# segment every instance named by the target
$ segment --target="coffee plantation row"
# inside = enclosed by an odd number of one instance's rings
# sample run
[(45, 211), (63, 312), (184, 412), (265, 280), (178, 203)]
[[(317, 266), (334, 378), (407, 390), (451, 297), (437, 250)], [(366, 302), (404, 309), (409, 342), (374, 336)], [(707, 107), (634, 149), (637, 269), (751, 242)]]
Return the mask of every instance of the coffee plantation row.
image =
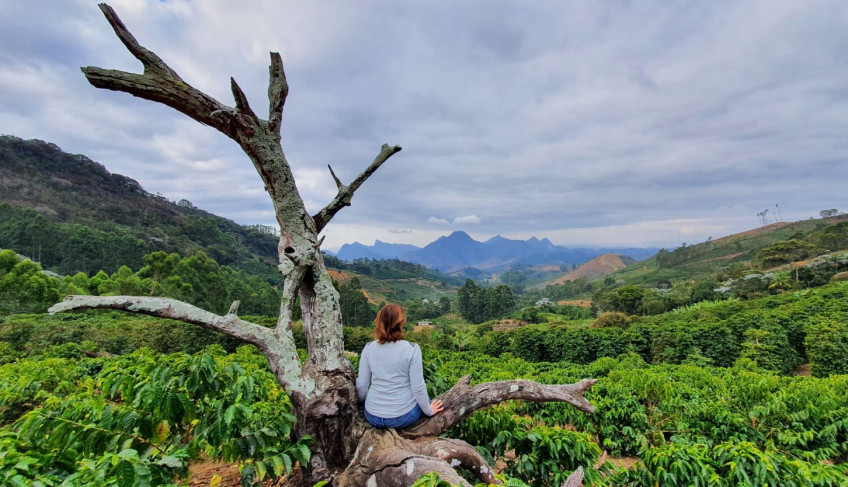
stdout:
[[(563, 403), (507, 403), (473, 415), (452, 433), (476, 446), (491, 461), (507, 459), (502, 474), (515, 485), (558, 486), (579, 465), (586, 470), (586, 485), (607, 486), (762, 485), (841, 486), (848, 478), (848, 376), (821, 378), (782, 376), (757, 368), (752, 361), (741, 361), (731, 368), (702, 367), (694, 365), (648, 365), (634, 352), (581, 365), (566, 363), (530, 363), (506, 353), (497, 358), (476, 352), (426, 352), (428, 385), (443, 390), (469, 370), (474, 382), (527, 377), (548, 383), (573, 382), (584, 377), (600, 378), (587, 397), (597, 406), (597, 413), (588, 416)], [(90, 358), (33, 357), (0, 366), (0, 480), (5, 485), (179, 485), (191, 462), (205, 457), (239, 464), (244, 485), (284, 473), (309, 457), (308, 438), (295, 443), (289, 438), (294, 418), (289, 412), (289, 402), (268, 370), (263, 356), (250, 347), (241, 347), (232, 355), (215, 344), (196, 354), (159, 354), (144, 348), (125, 356)], [(612, 462), (601, 462), (602, 450), (613, 456), (634, 456), (642, 459), (632, 469), (617, 468)], [(438, 479), (421, 480), (438, 485)]]

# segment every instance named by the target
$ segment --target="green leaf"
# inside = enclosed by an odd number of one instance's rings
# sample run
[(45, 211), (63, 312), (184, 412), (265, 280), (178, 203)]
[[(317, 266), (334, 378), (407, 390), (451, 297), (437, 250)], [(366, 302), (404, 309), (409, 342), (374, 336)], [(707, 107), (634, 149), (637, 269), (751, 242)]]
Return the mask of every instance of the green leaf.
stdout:
[(175, 456), (166, 456), (154, 463), (160, 465), (166, 466), (172, 468), (183, 468), (183, 462)]
[(255, 468), (253, 464), (245, 464), (242, 469), (240, 478), (242, 487), (250, 487), (254, 485), (255, 479)]

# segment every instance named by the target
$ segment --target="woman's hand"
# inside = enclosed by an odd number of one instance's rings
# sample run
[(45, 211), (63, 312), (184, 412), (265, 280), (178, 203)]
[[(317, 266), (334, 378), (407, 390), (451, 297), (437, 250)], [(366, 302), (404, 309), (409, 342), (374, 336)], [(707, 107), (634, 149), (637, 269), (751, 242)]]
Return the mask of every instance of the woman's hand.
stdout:
[(444, 410), (443, 402), (441, 400), (435, 399), (431, 401), (430, 405), (434, 415)]

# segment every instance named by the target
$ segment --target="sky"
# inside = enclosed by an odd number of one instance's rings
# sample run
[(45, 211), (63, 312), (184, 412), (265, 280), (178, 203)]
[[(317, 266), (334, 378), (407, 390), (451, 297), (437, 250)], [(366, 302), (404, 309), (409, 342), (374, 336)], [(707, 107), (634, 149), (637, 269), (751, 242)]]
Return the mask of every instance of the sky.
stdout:
[[(348, 183), (371, 162), (384, 142), (404, 147), (356, 192), (352, 206), (341, 210), (324, 231), (326, 250), (354, 241), (423, 244), (460, 229), (480, 241), (498, 234), (519, 240), (535, 236), (568, 246), (678, 247), (758, 227), (765, 209), (767, 222), (806, 220), (824, 209), (848, 209), (848, 2), (780, 0), (508, 1), (504, 0), (346, 1), (113, 0), (110, 4), (139, 42), (165, 60), (187, 82), (232, 107), (229, 78), (235, 77), (259, 115), (266, 116), (269, 51), (281, 52), (290, 88), (283, 119), (283, 147), (308, 210), (316, 212), (332, 199), (337, 189), (326, 165)], [(141, 65), (120, 43), (93, 0), (0, 0), (0, 134), (51, 141), (67, 152), (84, 155), (174, 201), (184, 198), (201, 208), (243, 224), (276, 224), (268, 195), (247, 156), (229, 138), (163, 105), (90, 86), (78, 68), (91, 65), (140, 73)]]

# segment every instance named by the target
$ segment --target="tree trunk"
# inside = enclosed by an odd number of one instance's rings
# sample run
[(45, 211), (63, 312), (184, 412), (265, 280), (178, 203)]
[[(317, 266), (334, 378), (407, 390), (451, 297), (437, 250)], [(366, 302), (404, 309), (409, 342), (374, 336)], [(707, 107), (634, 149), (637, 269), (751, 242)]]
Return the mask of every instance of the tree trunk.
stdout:
[[(160, 57), (140, 45), (108, 5), (99, 6), (124, 46), (145, 66), (142, 74), (88, 67), (81, 69), (93, 86), (123, 92), (167, 105), (204, 124), (213, 127), (237, 142), (257, 169), (272, 200), (281, 232), (278, 248), (279, 268), (284, 280), (280, 315), (275, 328), (266, 328), (237, 318), (237, 303), (222, 317), (173, 299), (123, 296), (68, 296), (65, 301), (51, 307), (50, 312), (92, 308), (111, 308), (180, 320), (224, 333), (256, 345), (265, 355), (279, 383), (291, 399), (297, 420), (294, 435), (299, 438), (309, 435), (313, 440), (311, 462), (289, 477), (287, 484), (308, 486), (325, 479), (338, 486), (407, 486), (424, 473), (436, 471), (447, 481), (468, 485), (453, 469), (457, 465), (472, 471), (484, 482), (495, 483), (490, 467), (471, 445), (438, 436), (472, 413), (506, 400), (565, 401), (586, 412), (595, 411), (582, 394), (595, 380), (585, 380), (573, 385), (544, 385), (522, 380), (470, 385), (467, 377), (442, 396), (446, 410), (404, 431), (376, 430), (366, 424), (357, 403), (352, 365), (344, 356), (339, 298), (321, 257), (318, 234), (342, 207), (349, 206), (355, 190), (401, 147), (384, 145), (372, 163), (349, 185), (344, 185), (329, 168), (338, 189), (336, 197), (315, 215), (308, 215), (280, 143), (280, 126), (288, 87), (279, 53), (271, 53), (268, 121), (257, 117), (237, 83), (230, 78), (235, 107), (229, 107), (184, 82)], [(309, 357), (301, 366), (292, 333), (292, 309), (299, 296)]]

